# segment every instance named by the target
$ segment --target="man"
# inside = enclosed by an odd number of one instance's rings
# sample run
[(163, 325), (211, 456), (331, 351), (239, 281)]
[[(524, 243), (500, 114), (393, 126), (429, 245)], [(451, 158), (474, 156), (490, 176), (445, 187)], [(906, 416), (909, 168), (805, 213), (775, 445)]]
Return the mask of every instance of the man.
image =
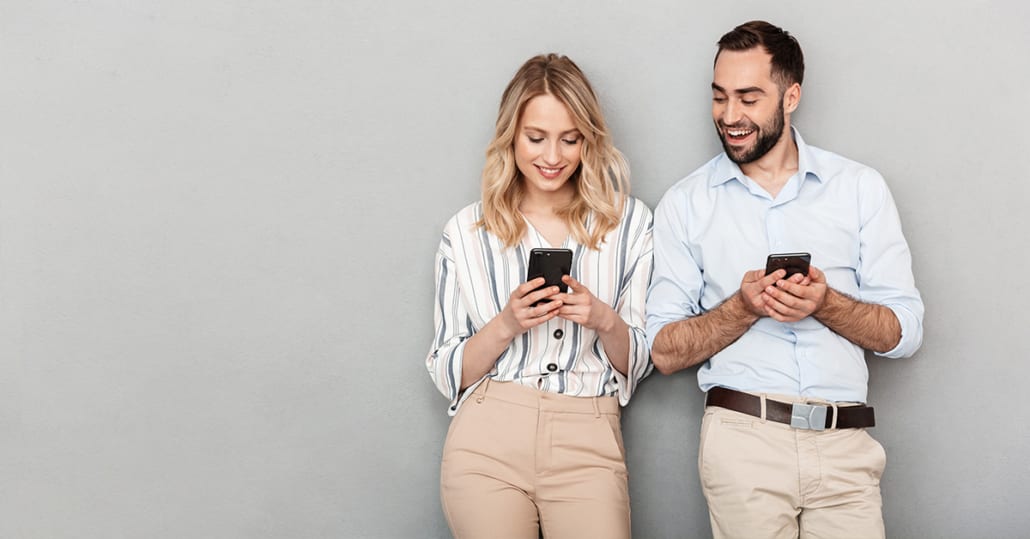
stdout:
[[(866, 406), (868, 374), (863, 349), (891, 358), (911, 356), (921, 344), (923, 305), (911, 272), (911, 258), (892, 197), (882, 177), (873, 169), (806, 144), (790, 122), (800, 102), (804, 66), (800, 46), (790, 34), (769, 23), (753, 20), (721, 37), (713, 77), (713, 118), (725, 152), (673, 186), (662, 199), (655, 213), (654, 240), (655, 267), (647, 304), (647, 326), (655, 366), (666, 375), (705, 361), (698, 371), (699, 385), (708, 398), (701, 431), (699, 471), (715, 537), (884, 537), (879, 482), (885, 463), (883, 448), (864, 431), (873, 425), (872, 408)], [(812, 264), (806, 275), (761, 269), (769, 253), (810, 252)]]

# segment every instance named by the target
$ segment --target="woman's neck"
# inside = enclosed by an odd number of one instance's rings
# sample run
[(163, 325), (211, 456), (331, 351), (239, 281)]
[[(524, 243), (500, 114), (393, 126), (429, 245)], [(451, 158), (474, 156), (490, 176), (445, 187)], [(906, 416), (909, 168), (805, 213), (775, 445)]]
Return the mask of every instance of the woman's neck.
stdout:
[(519, 210), (523, 216), (550, 247), (557, 247), (563, 245), (570, 233), (569, 227), (565, 217), (561, 216), (556, 210), (557, 204), (553, 202), (542, 204), (527, 204), (525, 202), (519, 206)]
[(570, 184), (568, 184), (557, 191), (542, 191), (528, 190), (524, 192), (519, 205), (519, 209), (523, 214), (542, 215), (557, 215), (558, 210), (569, 206), (575, 195), (574, 187)]

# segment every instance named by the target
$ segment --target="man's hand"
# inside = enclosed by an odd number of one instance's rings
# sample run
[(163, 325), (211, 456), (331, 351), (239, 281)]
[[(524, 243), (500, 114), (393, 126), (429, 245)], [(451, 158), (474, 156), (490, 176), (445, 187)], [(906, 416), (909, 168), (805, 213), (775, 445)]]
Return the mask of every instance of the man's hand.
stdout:
[(775, 284), (765, 287), (761, 295), (767, 316), (781, 322), (797, 322), (817, 312), (825, 304), (828, 287), (824, 273), (815, 266), (810, 266), (808, 277), (796, 274), (784, 280), (785, 271), (778, 270), (769, 276), (777, 276)]
[(745, 272), (741, 282), (741, 289), (713, 309), (699, 316), (695, 316), (665, 325), (654, 338), (652, 349), (652, 359), (656, 368), (665, 375), (705, 361), (737, 340), (759, 319), (768, 315), (763, 297), (765, 288), (772, 286), (786, 274), (783, 269), (766, 276), (763, 269)]
[(786, 273), (783, 269), (778, 270), (766, 276), (763, 269), (747, 271), (742, 278), (740, 290), (740, 298), (743, 304), (752, 315), (759, 317), (771, 316), (767, 304), (769, 300), (766, 291), (769, 287), (774, 287), (778, 280), (782, 280)]

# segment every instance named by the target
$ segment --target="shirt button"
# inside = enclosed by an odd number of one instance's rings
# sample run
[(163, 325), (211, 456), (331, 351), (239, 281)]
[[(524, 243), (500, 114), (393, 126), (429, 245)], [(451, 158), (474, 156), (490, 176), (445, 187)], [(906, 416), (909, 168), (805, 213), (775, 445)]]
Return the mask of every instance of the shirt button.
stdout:
[(558, 368), (557, 364), (553, 363), (549, 363), (546, 367), (548, 371), (552, 372), (552, 373), (557, 371), (559, 369)]
[(553, 333), (554, 338), (557, 339), (562, 339), (564, 335), (564, 331), (561, 329), (556, 329)]

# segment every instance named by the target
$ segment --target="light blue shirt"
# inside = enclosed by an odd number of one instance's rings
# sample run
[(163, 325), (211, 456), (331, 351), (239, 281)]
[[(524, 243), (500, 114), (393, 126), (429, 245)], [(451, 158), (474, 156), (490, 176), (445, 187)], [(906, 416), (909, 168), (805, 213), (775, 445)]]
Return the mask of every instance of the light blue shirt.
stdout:
[[(924, 307), (911, 271), (911, 256), (892, 196), (882, 176), (873, 169), (840, 156), (805, 144), (796, 130), (792, 132), (799, 151), (798, 170), (775, 198), (750, 179), (723, 153), (671, 187), (656, 208), (654, 228), (654, 269), (646, 306), (646, 327), (649, 346), (665, 324), (704, 314), (737, 292), (746, 271), (763, 268), (770, 253), (810, 252), (813, 264), (824, 271), (830, 287), (865, 302), (887, 306), (897, 316), (903, 333), (897, 346), (881, 356), (896, 358), (911, 356), (921, 345)], [(718, 386), (759, 393), (774, 393), (837, 401), (866, 402), (868, 373), (863, 350), (810, 316), (796, 323), (782, 323), (766, 316), (758, 320), (744, 335), (708, 360), (697, 372), (702, 391)]]

